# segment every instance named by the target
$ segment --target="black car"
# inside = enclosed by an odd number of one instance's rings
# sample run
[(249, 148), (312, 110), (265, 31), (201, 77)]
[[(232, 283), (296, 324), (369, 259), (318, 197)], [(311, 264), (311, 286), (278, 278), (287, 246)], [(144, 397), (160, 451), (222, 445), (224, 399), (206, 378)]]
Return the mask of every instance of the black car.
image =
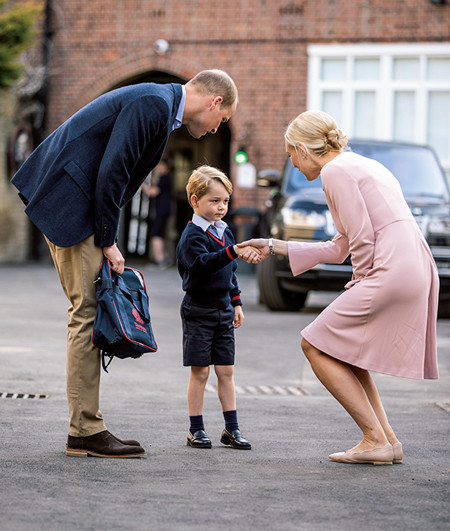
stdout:
[[(440, 283), (440, 295), (439, 310), (440, 316), (450, 316), (450, 200), (449, 187), (444, 173), (433, 150), (426, 146), (388, 142), (355, 140), (350, 143), (352, 151), (378, 161), (388, 168), (399, 180), (406, 200), (421, 230), (429, 244), (439, 271)], [(327, 207), (320, 177), (310, 182), (288, 159), (281, 175), (272, 170), (261, 172), (258, 177), (258, 185), (273, 188), (266, 215), (267, 228), (274, 238), (297, 241), (322, 241), (332, 239), (336, 232), (331, 215)], [(276, 311), (294, 311), (303, 308), (309, 290), (326, 291), (341, 291), (352, 275), (350, 257), (342, 264), (322, 264), (296, 277), (292, 276), (287, 258), (278, 255), (256, 267), (260, 299), (269, 309)]]

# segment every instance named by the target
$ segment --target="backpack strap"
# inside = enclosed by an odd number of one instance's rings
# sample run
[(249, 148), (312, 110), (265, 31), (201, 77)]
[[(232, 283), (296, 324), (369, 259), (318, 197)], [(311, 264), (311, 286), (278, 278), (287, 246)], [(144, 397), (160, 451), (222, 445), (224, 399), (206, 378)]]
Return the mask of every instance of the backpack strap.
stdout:
[[(111, 363), (113, 359), (114, 356), (110, 355), (106, 352), (104, 350), (100, 350), (100, 351), (102, 358), (102, 365), (103, 369), (106, 373), (110, 373), (109, 372), (107, 369)], [(109, 359), (108, 363), (107, 364), (105, 360), (107, 356)]]

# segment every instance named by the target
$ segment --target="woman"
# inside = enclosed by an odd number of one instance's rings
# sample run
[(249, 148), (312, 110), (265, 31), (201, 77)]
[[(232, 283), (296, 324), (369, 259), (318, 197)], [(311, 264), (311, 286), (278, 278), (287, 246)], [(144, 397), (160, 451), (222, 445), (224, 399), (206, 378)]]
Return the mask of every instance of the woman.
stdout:
[(438, 295), (438, 274), (430, 251), (403, 197), (399, 183), (391, 173), (380, 163), (345, 150), (347, 139), (332, 117), (320, 110), (301, 113), (289, 126), (285, 134), (286, 150), (293, 164), (311, 181), (321, 176), (326, 199), (338, 233), (332, 241), (315, 243), (289, 242), (278, 240), (255, 239), (242, 244), (257, 247), (262, 254), (248, 253), (244, 259), (255, 263), (272, 254), (288, 256), (293, 274), (298, 275), (320, 263), (342, 263), (350, 253), (353, 267), (353, 277), (344, 290), (314, 321), (303, 330), (301, 346), (316, 376), (349, 413), (362, 432), (362, 441), (348, 451), (331, 454), (329, 458), (336, 462), (386, 464), (401, 463), (403, 456), (402, 446), (389, 422), (369, 370), (409, 378), (438, 378), (436, 346), (436, 326)]

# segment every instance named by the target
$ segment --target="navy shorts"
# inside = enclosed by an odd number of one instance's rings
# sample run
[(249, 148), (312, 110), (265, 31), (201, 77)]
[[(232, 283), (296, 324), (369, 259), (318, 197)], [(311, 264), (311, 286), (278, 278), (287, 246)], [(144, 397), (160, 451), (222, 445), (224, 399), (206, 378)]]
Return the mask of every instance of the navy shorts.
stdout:
[(230, 306), (224, 310), (208, 307), (203, 307), (187, 301), (183, 300), (180, 311), (183, 325), (183, 366), (192, 366), (227, 365), (234, 365), (235, 351), (234, 322), (234, 307)]

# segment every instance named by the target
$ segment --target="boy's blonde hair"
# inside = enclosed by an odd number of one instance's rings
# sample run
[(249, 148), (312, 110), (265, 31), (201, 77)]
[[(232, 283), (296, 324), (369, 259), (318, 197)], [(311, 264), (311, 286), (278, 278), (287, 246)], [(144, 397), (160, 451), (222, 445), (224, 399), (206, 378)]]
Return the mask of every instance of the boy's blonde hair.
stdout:
[(226, 175), (215, 167), (204, 165), (193, 171), (190, 177), (186, 189), (189, 203), (192, 207), (191, 198), (194, 194), (199, 199), (208, 193), (210, 182), (215, 181), (220, 182), (225, 188), (230, 196), (232, 193), (232, 184)]

